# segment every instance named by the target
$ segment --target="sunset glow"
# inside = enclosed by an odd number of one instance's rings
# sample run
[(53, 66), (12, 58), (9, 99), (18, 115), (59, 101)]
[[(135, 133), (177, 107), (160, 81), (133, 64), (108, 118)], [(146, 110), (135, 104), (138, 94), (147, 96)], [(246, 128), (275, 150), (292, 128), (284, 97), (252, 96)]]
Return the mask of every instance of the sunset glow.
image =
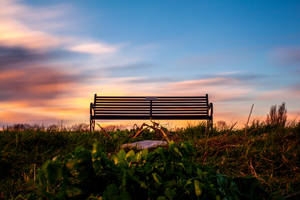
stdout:
[[(246, 122), (252, 104), (254, 104), (252, 119), (264, 119), (271, 106), (285, 102), (287, 106), (289, 120), (300, 119), (300, 1), (260, 1), (250, 2), (237, 1), (233, 6), (226, 1), (217, 3), (198, 1), (185, 2), (169, 1), (135, 1), (130, 4), (124, 1), (64, 1), (0, 0), (0, 127), (17, 123), (44, 124), (56, 124), (64, 121), (65, 125), (89, 122), (89, 103), (93, 100), (94, 94), (103, 95), (171, 96), (175, 95), (192, 96), (208, 94), (215, 107), (215, 122), (222, 120), (232, 124), (237, 121), (240, 125)], [(105, 121), (106, 125), (134, 124), (134, 121)], [(163, 122), (173, 127), (186, 126), (188, 122)]]

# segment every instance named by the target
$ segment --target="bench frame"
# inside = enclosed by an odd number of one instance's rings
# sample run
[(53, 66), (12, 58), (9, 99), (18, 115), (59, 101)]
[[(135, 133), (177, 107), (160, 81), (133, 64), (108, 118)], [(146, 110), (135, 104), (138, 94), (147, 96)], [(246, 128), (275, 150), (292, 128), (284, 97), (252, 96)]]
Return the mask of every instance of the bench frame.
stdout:
[(208, 98), (208, 93), (204, 96), (160, 96), (156, 97), (132, 96), (98, 96), (95, 93), (94, 98), (94, 103), (90, 103), (90, 132), (94, 131), (95, 127), (95, 121), (103, 119), (104, 120), (207, 120), (207, 124), (208, 128), (212, 128), (213, 124), (213, 103), (209, 103)]

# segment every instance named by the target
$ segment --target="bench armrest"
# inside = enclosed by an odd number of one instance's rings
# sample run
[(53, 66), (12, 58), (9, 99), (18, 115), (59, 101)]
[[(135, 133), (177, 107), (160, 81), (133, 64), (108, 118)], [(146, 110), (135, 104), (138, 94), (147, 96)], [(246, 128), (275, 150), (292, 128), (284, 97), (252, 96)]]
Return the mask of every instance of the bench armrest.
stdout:
[(92, 103), (90, 103), (90, 116), (94, 116), (94, 111), (93, 113), (94, 108), (94, 104)]
[(213, 113), (213, 103), (210, 103), (209, 105), (210, 115), (209, 115), (212, 119)]

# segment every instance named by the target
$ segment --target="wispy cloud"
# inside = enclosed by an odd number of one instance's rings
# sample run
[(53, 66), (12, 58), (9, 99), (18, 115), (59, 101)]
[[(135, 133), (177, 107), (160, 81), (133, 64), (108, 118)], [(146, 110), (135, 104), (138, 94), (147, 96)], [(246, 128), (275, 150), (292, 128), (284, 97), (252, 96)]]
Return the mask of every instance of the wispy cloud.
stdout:
[(63, 93), (68, 92), (68, 88), (72, 85), (76, 84), (80, 79), (81, 77), (77, 74), (66, 73), (56, 70), (55, 67), (33, 67), (27, 67), (20, 70), (9, 69), (1, 70), (0, 71), (2, 75), (0, 78), (0, 88), (1, 92), (0, 97), (0, 101), (27, 101), (28, 104), (34, 104), (38, 102), (45, 104), (47, 100), (54, 98)]
[(244, 53), (240, 53), (246, 51), (231, 52), (225, 51), (227, 52), (221, 51), (217, 51), (215, 52), (207, 52), (190, 56), (188, 56), (178, 59), (177, 64), (184, 67), (185, 68), (197, 68), (208, 69), (212, 67), (215, 68), (221, 68), (225, 66), (240, 65), (251, 59), (252, 55)]
[(226, 84), (227, 85), (235, 84), (239, 81), (231, 78), (218, 77), (216, 78), (211, 78), (195, 80), (190, 80), (178, 82), (173, 83), (170, 85), (179, 89), (187, 89), (203, 87), (211, 86), (222, 85)]
[(285, 46), (283, 47), (278, 47), (273, 49), (270, 54), (271, 55), (271, 59), (279, 64), (280, 64), (285, 66), (290, 65), (294, 66), (295, 65), (299, 67), (300, 61), (300, 46)]
[(136, 79), (130, 80), (129, 79), (128, 83), (132, 83), (134, 84), (139, 83), (137, 84), (146, 83), (146, 84), (153, 83), (162, 83), (173, 82), (177, 80), (175, 78), (167, 77), (163, 77), (159, 76), (157, 77), (137, 77)]
[[(120, 44), (108, 42), (99, 38), (86, 37), (70, 30), (68, 23), (78, 23), (73, 19), (80, 15), (72, 13), (72, 6), (63, 4), (48, 6), (28, 6), (25, 1), (11, 0), (0, 0), (0, 115), (1, 121), (25, 122), (31, 120), (40, 120), (79, 119), (83, 121), (88, 119), (88, 106), (94, 92), (105, 95), (201, 95), (208, 93), (211, 100), (216, 104), (217, 116), (221, 117), (240, 118), (249, 112), (248, 107), (253, 101), (265, 103), (273, 99), (288, 98), (294, 101), (299, 100), (299, 84), (295, 84), (277, 91), (261, 91), (261, 82), (270, 77), (259, 72), (251, 73), (244, 71), (237, 71), (227, 66), (238, 66), (249, 61), (252, 55), (240, 53), (224, 52), (195, 54), (178, 60), (174, 62), (168, 62), (164, 56), (170, 56), (170, 53), (159, 55), (162, 51), (156, 51), (162, 47), (164, 53), (169, 50), (162, 45), (144, 44), (137, 45), (127, 41)], [(298, 47), (281, 47), (274, 50), (270, 56), (278, 63), (292, 65), (294, 70), (299, 74), (300, 51)], [(245, 104), (247, 109), (241, 109)]]
[(61, 35), (54, 24), (61, 24), (61, 22), (70, 7), (66, 5), (34, 7), (26, 5), (23, 1), (0, 0), (0, 92), (0, 115), (1, 121), (12, 122), (26, 122), (35, 121), (41, 119), (49, 121), (53, 121), (67, 118), (71, 120), (80, 119), (84, 121), (88, 119), (87, 118), (89, 100), (88, 96), (100, 91), (106, 91), (111, 94), (123, 94), (128, 93), (131, 89), (131, 85), (125, 83), (136, 78), (127, 75), (122, 78), (112, 78), (140, 68), (144, 68), (147, 65), (142, 64), (140, 56), (142, 51), (148, 51), (148, 47), (136, 50), (128, 45), (120, 44), (111, 44), (93, 39), (82, 37), (72, 35), (72, 32), (66, 32)]
[[(96, 41), (92, 44), (85, 41), (90, 41), (84, 38), (77, 40), (70, 34), (66, 34), (62, 35), (56, 32), (56, 27), (52, 24), (60, 24), (62, 15), (67, 12), (69, 7), (65, 5), (37, 7), (33, 7), (26, 5), (21, 1), (7, 0), (0, 0), (0, 92), (0, 103), (1, 107), (0, 114), (1, 121), (12, 122), (23, 122), (41, 119), (51, 121), (62, 119), (67, 112), (79, 113), (78, 108), (83, 109), (77, 105), (77, 109), (73, 109), (74, 101), (63, 101), (67, 97), (73, 96), (77, 92), (72, 89), (80, 86), (89, 74), (79, 74), (80, 71), (70, 64), (67, 61), (73, 56), (88, 51), (88, 53), (114, 52), (117, 48), (116, 46), (104, 45)], [(67, 49), (71, 46), (76, 47), (81, 51), (74, 52)], [(81, 41), (81, 46), (76, 46), (78, 41)], [(75, 119), (70, 115), (70, 119)], [(77, 63), (73, 61), (72, 65)], [(68, 111), (64, 110), (69, 107)], [(53, 116), (54, 111), (56, 112)]]
[(100, 54), (115, 53), (118, 49), (118, 47), (116, 46), (100, 43), (89, 43), (85, 44), (81, 44), (70, 47), (69, 50), (77, 52), (93, 54)]
[(4, 19), (0, 19), (0, 45), (10, 47), (21, 47), (33, 49), (47, 49), (55, 47), (61, 44), (65, 41), (63, 38), (57, 37), (48, 33), (43, 32), (38, 30), (34, 30), (23, 24), (17, 21)]
[(296, 83), (290, 86), (289, 89), (293, 92), (300, 95), (300, 82), (299, 82), (297, 83)]
[(9, 124), (26, 123), (39, 124), (44, 124), (44, 125), (56, 123), (60, 120), (59, 119), (55, 117), (51, 117), (41, 113), (35, 114), (26, 112), (10, 111), (12, 110), (8, 111), (0, 112), (0, 126), (6, 125)]

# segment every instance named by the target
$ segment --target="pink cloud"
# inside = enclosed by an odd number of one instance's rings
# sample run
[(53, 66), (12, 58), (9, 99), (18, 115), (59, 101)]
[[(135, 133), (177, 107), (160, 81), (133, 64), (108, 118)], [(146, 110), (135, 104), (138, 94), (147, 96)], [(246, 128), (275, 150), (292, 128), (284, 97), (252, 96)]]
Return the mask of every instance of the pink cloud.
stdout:
[[(72, 36), (62, 36), (55, 33), (58, 25), (59, 30), (63, 29), (65, 24), (63, 24), (62, 16), (66, 16), (66, 14), (72, 7), (65, 5), (58, 5), (50, 7), (39, 7), (39, 9), (22, 4), (20, 1), (10, 0), (1, 0), (0, 3), (1, 10), (0, 11), (0, 46), (11, 47), (18, 47), (27, 48), (33, 50), (43, 51), (51, 49), (59, 48), (84, 53), (96, 54), (103, 53), (114, 53), (120, 46), (106, 44), (99, 42), (88, 42), (88, 40), (76, 38)], [(78, 40), (82, 42), (77, 45)]]

